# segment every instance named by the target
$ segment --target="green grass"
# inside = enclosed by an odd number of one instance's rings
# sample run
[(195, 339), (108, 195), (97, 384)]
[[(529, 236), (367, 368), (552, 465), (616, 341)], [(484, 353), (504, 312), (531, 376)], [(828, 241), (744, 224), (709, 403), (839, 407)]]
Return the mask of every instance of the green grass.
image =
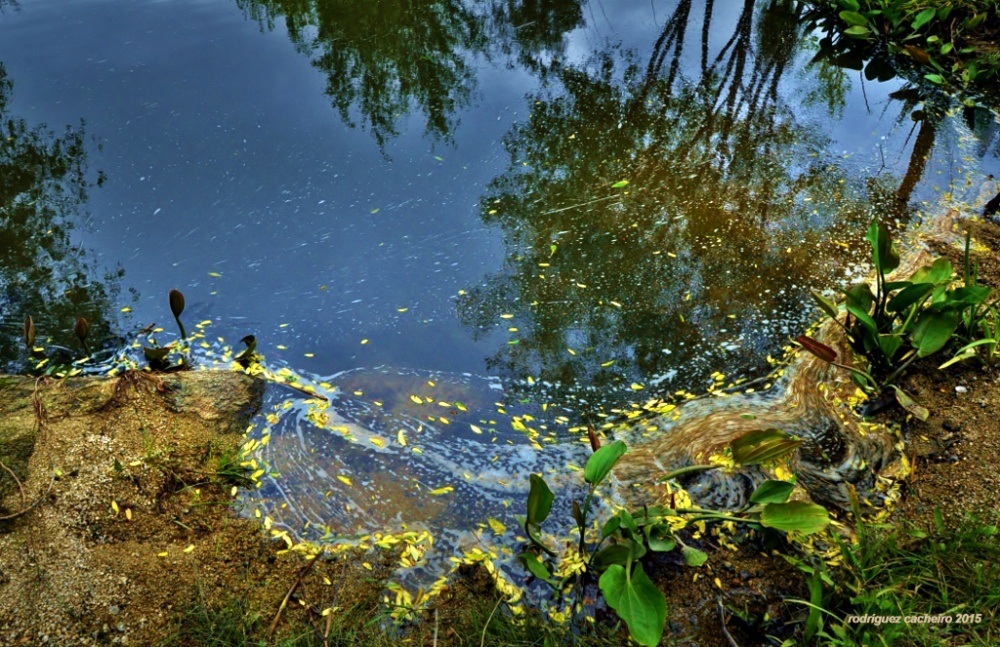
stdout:
[[(999, 513), (991, 520), (968, 517), (954, 529), (945, 528), (940, 512), (936, 509), (933, 527), (922, 529), (905, 522), (900, 526), (859, 524), (857, 544), (843, 544), (844, 567), (829, 571), (817, 570), (812, 577), (814, 583), (813, 636), (807, 626), (803, 644), (813, 645), (907, 647), (948, 647), (960, 645), (987, 647), (1000, 644), (1000, 542)], [(845, 621), (850, 616), (897, 616), (901, 618), (924, 615), (951, 616), (951, 624), (905, 622), (876, 624)], [(820, 595), (820, 579), (825, 581)]]
[(399, 645), (438, 645), (445, 647), (552, 647), (567, 645), (585, 645), (591, 647), (620, 647), (622, 636), (610, 629), (599, 628), (579, 634), (546, 621), (539, 615), (532, 615), (522, 622), (515, 622), (503, 604), (487, 598), (463, 599), (456, 603), (463, 607), (458, 613), (454, 608), (441, 612), (457, 616), (453, 621), (438, 620), (433, 611), (427, 614), (422, 622), (400, 628), (381, 621), (385, 612), (358, 607), (337, 611), (324, 640), (326, 618), (317, 618), (312, 625), (305, 623), (290, 626), (288, 621), (282, 620), (278, 633), (281, 637), (269, 642), (266, 637), (272, 619), (252, 611), (247, 599), (233, 599), (221, 607), (209, 607), (202, 598), (190, 602), (170, 635), (159, 642), (156, 647), (327, 647), (393, 647)]

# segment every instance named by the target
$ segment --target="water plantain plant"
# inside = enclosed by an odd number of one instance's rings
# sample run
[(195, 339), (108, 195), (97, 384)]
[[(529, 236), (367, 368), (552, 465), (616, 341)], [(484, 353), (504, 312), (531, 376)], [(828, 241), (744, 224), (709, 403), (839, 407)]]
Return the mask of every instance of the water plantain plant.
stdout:
[[(679, 550), (686, 564), (697, 568), (708, 560), (707, 554), (686, 543), (678, 532), (685, 524), (697, 521), (743, 523), (752, 528), (765, 528), (809, 534), (821, 531), (830, 522), (826, 509), (813, 503), (788, 500), (794, 488), (791, 482), (768, 479), (754, 490), (746, 507), (727, 513), (682, 505), (683, 497), (670, 497), (670, 505), (646, 506), (636, 510), (618, 509), (600, 520), (591, 518), (593, 498), (627, 448), (621, 440), (599, 447), (593, 434), (592, 446), (595, 450), (586, 463), (583, 474), (589, 491), (582, 505), (574, 500), (571, 511), (580, 536), (577, 546), (560, 557), (541, 537), (541, 525), (548, 518), (555, 496), (541, 476), (532, 473), (525, 517), (520, 519), (532, 548), (521, 553), (517, 558), (536, 577), (552, 586), (558, 596), (574, 591), (578, 598), (595, 576), (606, 601), (626, 624), (633, 639), (640, 645), (657, 645), (661, 639), (666, 619), (666, 600), (643, 569), (642, 558), (649, 553)], [(735, 466), (747, 466), (780, 459), (796, 448), (801, 442), (776, 428), (751, 432), (732, 442), (729, 447)], [(665, 475), (660, 481), (666, 482), (693, 472), (720, 469), (721, 465), (694, 465)]]
[[(799, 341), (806, 350), (820, 358), (850, 371), (853, 380), (866, 391), (877, 393), (890, 386), (912, 362), (964, 341), (966, 345), (960, 352), (974, 351), (976, 339), (983, 335), (985, 314), (996, 309), (989, 303), (992, 289), (977, 284), (977, 268), (969, 262), (969, 240), (967, 236), (963, 273), (958, 286), (953, 266), (947, 258), (938, 258), (930, 265), (919, 268), (904, 280), (888, 281), (887, 276), (900, 265), (900, 258), (886, 226), (873, 220), (866, 237), (871, 247), (875, 276), (875, 286), (862, 282), (844, 291), (846, 318), (841, 322), (837, 304), (815, 292), (811, 293), (822, 310), (844, 328), (856, 359), (852, 365), (838, 364), (835, 350), (809, 337), (800, 336)], [(901, 405), (908, 407), (912, 401), (894, 386)]]

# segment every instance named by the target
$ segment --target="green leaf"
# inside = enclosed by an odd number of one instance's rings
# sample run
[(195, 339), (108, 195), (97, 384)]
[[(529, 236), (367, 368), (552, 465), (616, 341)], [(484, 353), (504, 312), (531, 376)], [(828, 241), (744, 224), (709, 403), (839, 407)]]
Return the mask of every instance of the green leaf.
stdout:
[(848, 303), (846, 307), (848, 312), (855, 316), (858, 320), (868, 331), (874, 335), (878, 335), (878, 328), (876, 323), (866, 311), (859, 308), (853, 304)]
[(919, 303), (929, 295), (934, 290), (935, 286), (933, 283), (917, 283), (905, 288), (888, 301), (887, 307), (888, 312), (898, 313), (915, 303)]
[(925, 74), (924, 77), (927, 80), (935, 84), (940, 85), (944, 85), (944, 79), (942, 75), (938, 74)]
[(888, 228), (883, 224), (873, 220), (869, 227), (866, 237), (873, 250), (873, 259), (876, 269), (884, 275), (897, 268), (900, 262), (900, 257), (893, 244)]
[(870, 311), (875, 300), (875, 297), (871, 290), (871, 288), (867, 283), (862, 282), (843, 292), (846, 297), (846, 302), (866, 312)]
[(665, 524), (654, 524), (656, 525), (646, 526), (644, 530), (650, 550), (658, 552), (667, 552), (673, 550), (676, 546), (676, 541), (669, 525)]
[(794, 485), (790, 482), (777, 480), (767, 480), (755, 489), (750, 498), (750, 503), (784, 503), (788, 498), (794, 489)]
[(527, 503), (527, 511), (526, 524), (540, 525), (548, 516), (554, 499), (554, 495), (549, 488), (544, 480), (537, 474), (529, 475), (530, 487)]
[(742, 466), (751, 465), (776, 459), (789, 453), (799, 446), (802, 441), (794, 439), (784, 432), (774, 428), (752, 431), (732, 441), (729, 446), (735, 463)]
[(631, 553), (631, 548), (623, 543), (615, 543), (607, 546), (598, 551), (592, 558), (591, 565), (598, 571), (602, 571), (606, 570), (613, 565), (621, 565), (623, 566), (627, 564)]
[(893, 385), (896, 400), (902, 407), (921, 421), (926, 421), (929, 417), (929, 413), (928, 409), (920, 405), (907, 394), (899, 388)]
[(689, 546), (683, 546), (681, 551), (687, 565), (693, 567), (698, 567), (704, 564), (707, 560), (708, 556), (705, 552)]
[(763, 526), (785, 531), (797, 530), (805, 534), (813, 534), (822, 530), (829, 522), (829, 517), (826, 509), (816, 504), (802, 501), (793, 501), (785, 503), (767, 503), (761, 513), (760, 522)]
[(581, 531), (585, 528), (586, 523), (584, 515), (582, 509), (577, 501), (572, 501), (572, 513), (573, 517)]
[(955, 309), (948, 308), (946, 309), (928, 309), (921, 313), (911, 333), (911, 338), (920, 358), (928, 356), (942, 349), (951, 339), (953, 334), (959, 323), (959, 314)]
[(618, 516), (613, 516), (605, 522), (602, 528), (602, 538), (606, 538), (613, 534), (620, 526), (621, 521)]
[(948, 294), (948, 300), (952, 305), (960, 307), (966, 307), (980, 305), (984, 303), (990, 296), (992, 289), (986, 286), (969, 286), (958, 288)]
[(940, 285), (948, 283), (952, 280), (954, 273), (953, 266), (948, 258), (940, 257), (933, 262), (931, 266), (925, 266), (916, 270), (910, 278), (910, 281), (914, 283), (931, 283), (935, 285)]
[(642, 646), (653, 647), (659, 643), (663, 633), (666, 617), (666, 603), (662, 594), (644, 572), (641, 564), (637, 564), (630, 578), (624, 567), (614, 564), (600, 577), (599, 586), (607, 602), (627, 625), (632, 639)]
[(850, 11), (857, 11), (861, 8), (858, 0), (839, 0), (839, 4), (846, 9)]
[(590, 456), (585, 466), (584, 475), (586, 482), (592, 485), (596, 485), (602, 482), (606, 477), (619, 459), (626, 451), (627, 447), (625, 443), (619, 440), (611, 443), (602, 447)]
[(903, 343), (903, 340), (901, 336), (897, 334), (888, 334), (884, 335), (879, 335), (879, 346), (883, 354), (890, 360), (892, 360)]
[(835, 320), (838, 316), (839, 312), (835, 303), (814, 291), (810, 291), (811, 295), (823, 311), (829, 316)]
[(622, 188), (628, 185), (630, 181), (626, 180), (620, 180), (612, 185), (612, 188)]
[(618, 510), (617, 516), (620, 520), (621, 524), (620, 525), (634, 533), (638, 533), (638, 526), (631, 513), (624, 509)]
[(553, 579), (551, 574), (546, 566), (540, 561), (536, 555), (529, 553), (521, 552), (517, 557), (520, 562), (537, 578), (542, 580), (552, 585), (558, 584), (558, 581)]
[(841, 11), (839, 14), (840, 18), (850, 25), (855, 26), (867, 26), (868, 22), (867, 18), (861, 14), (855, 11)]
[(912, 24), (912, 28), (914, 31), (918, 30), (930, 21), (936, 17), (937, 11), (935, 8), (928, 8), (918, 14)]
[(862, 26), (853, 26), (844, 30), (844, 34), (850, 37), (859, 38), (867, 38), (871, 34), (870, 30), (866, 27)]

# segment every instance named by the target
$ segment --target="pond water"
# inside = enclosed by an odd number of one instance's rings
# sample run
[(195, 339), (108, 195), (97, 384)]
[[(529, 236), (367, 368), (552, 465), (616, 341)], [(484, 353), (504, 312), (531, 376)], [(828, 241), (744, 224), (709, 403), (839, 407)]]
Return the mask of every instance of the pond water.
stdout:
[[(162, 324), (161, 344), (173, 339), (166, 293), (179, 287), (187, 297), (186, 322), (203, 322), (202, 360), (251, 333), (272, 372), (284, 369), (333, 399), (323, 412), (281, 388), (271, 389), (253, 438), (272, 437), (259, 456), (289, 478), (272, 479), (259, 496), (274, 510), (291, 503), (282, 523), (361, 532), (406, 522), (467, 531), (489, 516), (510, 521), (523, 500), (453, 485), (585, 460), (574, 444), (543, 464), (534, 445), (556, 445), (586, 420), (643, 399), (761, 378), (792, 336), (817, 317), (807, 290), (830, 290), (867, 271), (860, 236), (873, 214), (904, 223), (919, 205), (973, 173), (1000, 173), (995, 119), (983, 110), (945, 119), (948, 106), (901, 80), (879, 81), (817, 58), (822, 34), (810, 32), (796, 3), (660, 1), (511, 0), (497, 1), (197, 0), (114, 2), (108, 0), (0, 0), (0, 210), (0, 367), (24, 368), (21, 325), (29, 313), (49, 347), (76, 348), (71, 330), (77, 315), (92, 321), (91, 342), (113, 352), (153, 321)], [(490, 445), (508, 446), (507, 461), (495, 459)]]

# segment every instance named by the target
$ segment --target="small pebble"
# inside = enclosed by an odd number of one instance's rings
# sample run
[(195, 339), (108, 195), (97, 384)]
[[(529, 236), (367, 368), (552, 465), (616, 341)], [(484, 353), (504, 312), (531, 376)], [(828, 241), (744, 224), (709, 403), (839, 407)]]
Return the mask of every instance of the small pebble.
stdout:
[(961, 428), (961, 423), (953, 419), (950, 418), (943, 421), (942, 426), (945, 430), (953, 432), (958, 432)]
[(967, 387), (959, 385), (961, 386), (955, 386), (955, 392), (958, 394), (964, 394), (968, 391)]

